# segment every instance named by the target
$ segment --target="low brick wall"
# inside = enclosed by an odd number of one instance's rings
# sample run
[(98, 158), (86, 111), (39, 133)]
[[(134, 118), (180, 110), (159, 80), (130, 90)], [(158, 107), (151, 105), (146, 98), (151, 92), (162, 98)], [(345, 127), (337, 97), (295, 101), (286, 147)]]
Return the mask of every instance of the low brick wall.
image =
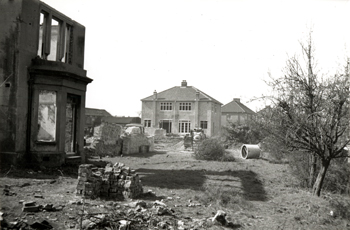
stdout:
[(139, 177), (137, 173), (124, 165), (123, 163), (117, 163), (113, 166), (110, 164), (103, 168), (98, 168), (91, 164), (86, 164), (80, 165), (78, 173), (78, 182), (76, 190), (76, 194), (83, 197), (93, 199), (99, 197), (105, 198), (132, 199), (142, 194), (143, 190), (141, 182)]

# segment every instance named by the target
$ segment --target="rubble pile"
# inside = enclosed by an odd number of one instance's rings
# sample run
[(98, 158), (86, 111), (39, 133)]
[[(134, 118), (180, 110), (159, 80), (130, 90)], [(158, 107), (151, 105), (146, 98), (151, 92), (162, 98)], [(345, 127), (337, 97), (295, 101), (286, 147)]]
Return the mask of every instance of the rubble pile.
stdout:
[(104, 168), (98, 168), (91, 164), (86, 164), (80, 165), (78, 173), (78, 182), (76, 192), (77, 195), (83, 195), (87, 198), (93, 199), (98, 197), (109, 198), (113, 199), (118, 198), (132, 199), (142, 194), (143, 192), (142, 184), (138, 175), (135, 171), (126, 166), (122, 163), (117, 163), (113, 165), (109, 164)]
[(147, 136), (143, 134), (127, 134), (123, 136), (123, 148), (122, 153), (125, 154), (131, 154), (138, 153), (142, 152), (140, 148), (140, 147), (144, 146), (148, 146), (148, 151), (152, 152), (153, 150), (154, 152), (154, 137), (152, 136)]

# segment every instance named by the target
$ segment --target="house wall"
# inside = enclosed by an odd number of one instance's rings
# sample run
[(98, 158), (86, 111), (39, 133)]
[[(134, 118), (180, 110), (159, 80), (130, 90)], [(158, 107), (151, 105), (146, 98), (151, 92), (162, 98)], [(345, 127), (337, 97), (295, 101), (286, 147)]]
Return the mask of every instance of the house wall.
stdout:
[[(32, 1), (7, 1), (0, 1), (0, 82), (3, 83), (6, 79), (6, 84), (1, 86), (0, 95), (0, 122), (1, 126), (0, 133), (0, 150), (2, 153), (15, 154), (24, 154), (26, 151), (26, 139), (28, 107), (28, 89), (27, 82), (29, 78), (27, 68), (31, 63), (31, 59), (35, 57), (37, 48), (37, 34), (38, 28), (37, 24), (39, 16), (30, 12), (38, 12), (39, 8), (39, 4), (31, 4)], [(21, 35), (26, 33), (26, 36)]]
[[(47, 5), (37, 0), (5, 0), (0, 2), (0, 82), (4, 83), (0, 88), (0, 146), (1, 162), (20, 163), (21, 159), (23, 163), (33, 162), (49, 166), (64, 163), (65, 150), (66, 106), (67, 94), (73, 94), (79, 97), (79, 106), (76, 111), (77, 116), (76, 123), (76, 150), (78, 154), (83, 152), (83, 142), (85, 97), (86, 85), (92, 81), (86, 77), (86, 72), (83, 68), (84, 60), (84, 50), (85, 28)], [(40, 13), (42, 9), (53, 14), (69, 24), (74, 28), (70, 46), (72, 50), (69, 64), (57, 61), (49, 61), (38, 58)], [(38, 132), (38, 94), (41, 89), (57, 91), (56, 101), (57, 105), (56, 141), (51, 143), (40, 143), (36, 140)]]
[[(187, 120), (191, 122), (191, 129), (198, 128), (200, 127), (200, 121), (208, 121), (208, 127), (205, 131), (206, 136), (211, 136), (219, 134), (221, 125), (221, 105), (213, 102), (203, 101), (199, 101), (196, 107), (196, 102), (192, 101), (173, 101), (173, 110), (167, 111), (160, 111), (160, 102), (171, 102), (169, 101), (156, 100), (158, 101), (142, 101), (142, 124), (144, 124), (144, 120), (152, 120), (151, 127), (145, 129), (152, 134), (154, 129), (159, 128), (159, 122), (162, 120), (172, 120), (172, 133), (177, 134), (179, 133), (179, 121), (183, 120)], [(183, 111), (179, 110), (179, 102), (192, 102), (192, 110), (188, 111)], [(156, 104), (156, 110), (152, 107)], [(155, 112), (153, 111), (157, 111), (154, 117)], [(197, 106), (197, 110), (195, 109)]]
[(229, 124), (229, 122), (233, 123), (242, 124), (246, 124), (252, 116), (251, 114), (241, 113), (232, 113), (224, 112), (226, 113), (222, 113), (221, 120), (222, 126), (225, 126)]

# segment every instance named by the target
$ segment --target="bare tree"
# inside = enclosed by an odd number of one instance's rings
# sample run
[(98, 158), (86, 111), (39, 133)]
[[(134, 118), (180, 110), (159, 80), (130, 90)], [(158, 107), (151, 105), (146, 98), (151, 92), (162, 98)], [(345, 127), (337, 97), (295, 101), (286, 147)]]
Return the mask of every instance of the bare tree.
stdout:
[[(303, 61), (296, 57), (289, 58), (286, 64), (284, 76), (272, 80), (268, 83), (274, 93), (274, 96), (269, 97), (274, 105), (273, 114), (267, 119), (265, 119), (264, 127), (268, 129), (271, 134), (277, 138), (281, 139), (291, 151), (301, 151), (309, 155), (311, 159), (310, 178), (309, 183), (314, 185), (312, 189), (315, 195), (320, 196), (324, 178), (332, 160), (337, 158), (346, 157), (343, 150), (350, 141), (348, 136), (349, 130), (349, 76), (349, 62), (348, 60), (342, 72), (329, 76), (320, 76), (315, 70), (315, 66), (313, 45), (310, 32), (310, 36), (306, 44), (301, 43)], [(320, 169), (316, 178), (316, 162), (318, 161), (320, 165)]]

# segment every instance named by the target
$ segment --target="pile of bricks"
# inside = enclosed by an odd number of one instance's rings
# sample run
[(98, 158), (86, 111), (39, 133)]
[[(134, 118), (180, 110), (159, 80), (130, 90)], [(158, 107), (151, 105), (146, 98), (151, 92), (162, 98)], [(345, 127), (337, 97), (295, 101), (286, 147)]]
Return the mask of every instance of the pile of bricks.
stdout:
[(78, 175), (78, 182), (76, 192), (77, 195), (82, 195), (86, 198), (90, 198), (93, 199), (99, 197), (114, 199), (116, 198), (121, 199), (119, 198), (131, 199), (136, 197), (142, 194), (143, 190), (141, 182), (137, 173), (124, 165), (123, 163), (117, 163), (114, 165), (109, 164), (104, 168), (97, 168), (90, 164), (86, 164), (80, 165)]

